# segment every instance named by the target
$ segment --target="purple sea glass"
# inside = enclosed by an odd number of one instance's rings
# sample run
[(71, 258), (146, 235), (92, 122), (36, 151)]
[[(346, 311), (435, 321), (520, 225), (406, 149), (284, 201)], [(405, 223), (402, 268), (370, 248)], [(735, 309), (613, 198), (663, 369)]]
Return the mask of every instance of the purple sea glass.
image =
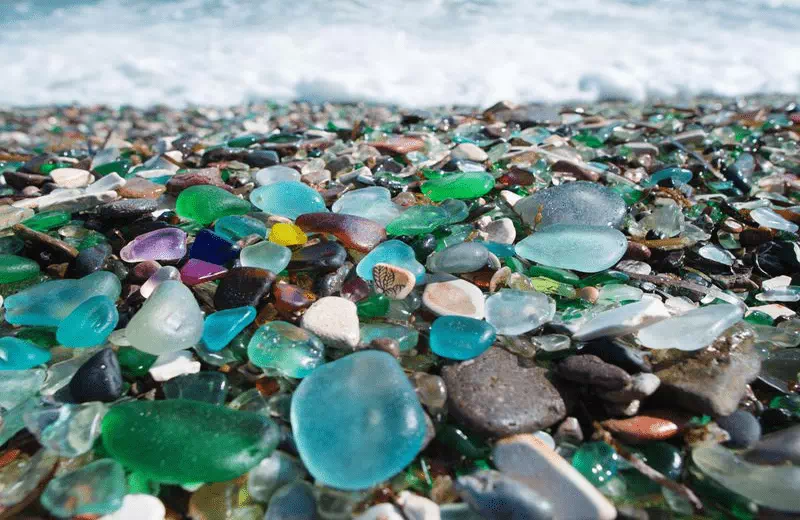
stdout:
[(228, 270), (220, 265), (210, 263), (202, 260), (192, 258), (188, 260), (180, 270), (180, 276), (183, 283), (190, 286), (221, 278)]
[(183, 230), (176, 228), (163, 228), (140, 235), (120, 250), (120, 258), (126, 262), (139, 262), (147, 260), (153, 260), (170, 261), (179, 260), (186, 255), (186, 234)]

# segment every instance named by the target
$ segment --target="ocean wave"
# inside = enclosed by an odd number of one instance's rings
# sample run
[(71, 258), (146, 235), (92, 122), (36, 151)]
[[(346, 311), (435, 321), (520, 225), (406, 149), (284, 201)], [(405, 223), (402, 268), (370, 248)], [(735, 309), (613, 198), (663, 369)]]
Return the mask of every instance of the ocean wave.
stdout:
[(699, 94), (736, 95), (765, 92), (800, 93), (800, 0), (577, 0), (570, 2), (535, 0), (411, 0), (379, 3), (362, 0), (249, 0), (108, 0), (28, 1), (0, 11), (0, 67), (3, 77), (0, 105), (24, 105), (74, 102), (141, 105), (232, 104), (255, 100), (365, 101), (420, 106), (456, 104), (485, 106), (499, 100), (551, 102), (691, 96)]

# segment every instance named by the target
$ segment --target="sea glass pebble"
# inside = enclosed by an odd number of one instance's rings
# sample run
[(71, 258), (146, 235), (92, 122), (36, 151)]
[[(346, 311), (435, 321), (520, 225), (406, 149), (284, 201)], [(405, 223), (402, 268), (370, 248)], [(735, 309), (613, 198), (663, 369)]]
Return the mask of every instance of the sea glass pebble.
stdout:
[(741, 307), (730, 304), (718, 304), (692, 310), (682, 315), (664, 320), (644, 328), (638, 332), (637, 339), (648, 348), (657, 349), (667, 349), (671, 348), (687, 351), (699, 350), (709, 345), (727, 329), (742, 319), (743, 311)]
[(433, 323), (430, 330), (430, 348), (436, 354), (447, 359), (463, 360), (475, 358), (481, 354), (493, 344), (496, 335), (494, 327), (485, 321), (461, 316), (443, 316), (436, 319)]
[(120, 252), (120, 258), (127, 262), (133, 263), (147, 260), (168, 261), (180, 260), (186, 253), (186, 232), (177, 228), (163, 228), (140, 235), (126, 245)]
[(229, 342), (255, 319), (257, 313), (256, 308), (249, 306), (235, 308), (222, 310), (208, 315), (204, 321), (202, 340), (203, 344), (209, 351), (216, 352), (223, 349)]
[(425, 267), (417, 261), (415, 253), (413, 249), (405, 243), (398, 240), (390, 240), (380, 244), (362, 259), (358, 264), (356, 270), (358, 276), (365, 280), (369, 281), (373, 281), (373, 269), (376, 264), (382, 263), (389, 264), (406, 269), (415, 275), (417, 283), (420, 284), (424, 281), (425, 275)]
[(98, 295), (88, 299), (75, 308), (59, 326), (56, 333), (56, 338), (60, 344), (70, 347), (88, 347), (102, 344), (114, 329), (119, 321), (119, 315), (114, 302), (108, 297), (104, 295)]
[[(536, 226), (537, 230), (556, 224), (609, 226), (616, 228), (621, 226), (628, 207), (621, 196), (608, 188), (596, 183), (584, 181), (575, 181), (547, 188), (522, 199), (513, 208), (528, 226)], [(541, 216), (539, 222), (535, 223), (541, 207)]]
[(293, 394), (291, 408), (291, 422), (296, 444), (303, 463), (316, 480), (326, 485), (345, 490), (366, 489), (395, 475), (411, 462), (421, 448), (426, 429), (424, 413), (413, 388), (398, 362), (388, 353), (377, 351), (363, 351), (354, 353), (319, 367), (301, 382)]
[(325, 349), (320, 339), (310, 332), (284, 321), (272, 321), (260, 327), (253, 335), (248, 345), (247, 351), (251, 363), (258, 367), (274, 369), (284, 376), (299, 379), (307, 376), (325, 361), (324, 357)]
[(295, 181), (280, 181), (254, 189), (250, 195), (250, 201), (261, 210), (267, 213), (284, 217), (294, 220), (301, 214), (327, 211), (321, 195), (316, 191), (303, 183)]
[(290, 249), (284, 246), (268, 241), (263, 241), (246, 247), (241, 251), (240, 258), (242, 267), (255, 267), (268, 270), (277, 273), (283, 271), (288, 265), (291, 259), (292, 253)]
[(251, 207), (248, 202), (237, 197), (224, 189), (210, 185), (196, 185), (187, 188), (180, 192), (176, 201), (176, 211), (181, 217), (192, 220), (204, 225), (209, 224), (220, 218), (231, 215), (241, 215), (247, 213)]
[(553, 319), (555, 312), (555, 306), (551, 299), (544, 294), (534, 291), (526, 291), (511, 289), (503, 289), (488, 298), (486, 302), (486, 321), (494, 327), (498, 334), (515, 336), (534, 330)]
[(40, 348), (36, 345), (28, 341), (9, 336), (0, 338), (0, 370), (5, 371), (11, 371), (26, 370), (45, 363), (51, 359), (51, 355), (49, 351)]
[(593, 273), (607, 269), (615, 265), (623, 256), (627, 249), (627, 241), (624, 234), (613, 228), (602, 226), (554, 224), (530, 235), (516, 245), (516, 253), (523, 258), (547, 266)]

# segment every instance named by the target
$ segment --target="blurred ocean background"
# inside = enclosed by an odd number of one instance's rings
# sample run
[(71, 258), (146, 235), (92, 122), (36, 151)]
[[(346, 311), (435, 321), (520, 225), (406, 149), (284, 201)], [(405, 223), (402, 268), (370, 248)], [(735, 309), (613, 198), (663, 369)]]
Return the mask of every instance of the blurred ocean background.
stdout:
[(256, 100), (368, 101), (423, 106), (446, 104), (487, 105), (498, 100), (557, 102), (569, 100), (627, 99), (640, 100), (649, 97), (687, 97), (700, 94), (734, 95), (771, 92), (800, 93), (800, 0), (195, 0), (0, 0), (0, 106), (79, 102), (141, 105), (230, 104)]

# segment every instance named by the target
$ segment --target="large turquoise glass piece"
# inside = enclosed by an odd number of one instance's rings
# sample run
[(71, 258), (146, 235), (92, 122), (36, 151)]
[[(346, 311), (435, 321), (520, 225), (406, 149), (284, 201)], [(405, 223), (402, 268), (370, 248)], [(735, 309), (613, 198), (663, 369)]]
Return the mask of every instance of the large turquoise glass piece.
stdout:
[(221, 350), (230, 343), (233, 338), (253, 322), (257, 314), (256, 309), (251, 306), (240, 307), (222, 310), (211, 314), (206, 317), (204, 321), (202, 340), (204, 344), (209, 351), (216, 352)]
[(332, 212), (354, 215), (369, 219), (379, 223), (384, 227), (402, 213), (402, 208), (391, 201), (391, 193), (386, 187), (369, 187), (351, 191), (344, 194), (332, 204)]
[(119, 279), (112, 273), (105, 271), (99, 271), (78, 280), (65, 279), (46, 282), (35, 286), (8, 297), (5, 302), (6, 312), (6, 320), (13, 325), (22, 325), (55, 327), (82, 303), (93, 296), (104, 295), (114, 301), (120, 296), (121, 286)]
[(324, 345), (315, 335), (299, 327), (283, 321), (272, 321), (260, 327), (253, 335), (248, 345), (248, 356), (252, 364), (261, 368), (278, 370), (283, 376), (300, 379), (307, 376), (324, 363)]
[(486, 172), (470, 171), (472, 172), (455, 173), (436, 179), (429, 180), (421, 184), (421, 191), (434, 202), (438, 202), (448, 199), (474, 199), (486, 194), (494, 187), (495, 181), (493, 176)]
[(50, 481), (41, 496), (41, 503), (52, 515), (62, 518), (68, 518), (80, 515), (89, 514), (103, 515), (113, 513), (121, 507), (127, 486), (124, 469), (120, 464), (110, 459), (102, 459), (93, 462), (74, 471), (58, 476)]
[(256, 267), (270, 271), (274, 273), (279, 273), (287, 267), (291, 259), (292, 253), (289, 248), (269, 241), (263, 241), (246, 247), (241, 251), (240, 258), (242, 267)]
[(230, 480), (244, 474), (275, 450), (279, 437), (279, 429), (268, 417), (257, 414), (187, 399), (172, 399), (160, 401), (136, 401), (117, 404), (110, 409), (102, 423), (102, 443), (107, 453), (130, 470), (138, 473), (152, 481), (168, 484), (193, 484), (201, 482), (220, 482)]
[(88, 347), (102, 344), (115, 328), (119, 320), (119, 315), (113, 300), (104, 295), (100, 295), (89, 298), (79, 305), (58, 327), (56, 334), (56, 338), (59, 343), (68, 347)]
[(626, 236), (614, 228), (599, 226), (555, 224), (532, 234), (518, 243), (515, 248), (518, 255), (523, 258), (547, 266), (590, 273), (598, 272), (614, 266), (625, 254), (627, 247)]
[(388, 235), (396, 236), (405, 235), (413, 236), (427, 234), (442, 226), (448, 224), (450, 220), (450, 214), (444, 209), (437, 206), (429, 205), (417, 205), (409, 208), (386, 226), (386, 231)]
[(8, 336), (0, 338), (0, 370), (4, 371), (9, 370), (26, 370), (45, 363), (51, 359), (51, 355), (49, 351), (41, 349), (32, 342)]
[(274, 215), (282, 216), (294, 220), (300, 215), (306, 213), (327, 212), (322, 196), (316, 191), (303, 183), (295, 181), (282, 181), (257, 188), (250, 194), (250, 201), (262, 211)]
[(676, 167), (669, 167), (656, 172), (648, 179), (641, 182), (640, 185), (646, 187), (651, 187), (656, 185), (660, 182), (670, 178), (673, 184), (686, 184), (691, 181), (693, 174), (690, 170)]
[(359, 277), (368, 281), (373, 281), (372, 272), (374, 266), (379, 263), (385, 263), (406, 269), (414, 274), (416, 279), (416, 284), (423, 284), (425, 277), (425, 267), (417, 261), (414, 250), (410, 246), (399, 240), (390, 240), (380, 244), (361, 260), (357, 266), (356, 271)]
[(259, 220), (252, 217), (241, 215), (230, 215), (218, 219), (214, 224), (214, 232), (230, 241), (234, 242), (246, 236), (254, 234), (261, 236), (262, 238), (267, 236), (267, 229), (265, 224)]
[(303, 380), (293, 394), (290, 415), (295, 442), (302, 460), (315, 479), (328, 486), (348, 490), (367, 489), (399, 473), (414, 459), (422, 446), (426, 430), (424, 413), (413, 388), (400, 365), (389, 353), (369, 350), (357, 352), (321, 366)]
[(419, 334), (417, 330), (411, 327), (389, 323), (368, 323), (360, 325), (360, 341), (365, 344), (369, 344), (372, 340), (385, 338), (397, 340), (401, 352), (408, 351), (416, 347), (419, 339)]
[(433, 323), (430, 330), (430, 348), (436, 354), (447, 359), (464, 360), (475, 358), (487, 350), (495, 340), (496, 334), (494, 327), (490, 324), (484, 321), (462, 316), (443, 316), (436, 319)]

